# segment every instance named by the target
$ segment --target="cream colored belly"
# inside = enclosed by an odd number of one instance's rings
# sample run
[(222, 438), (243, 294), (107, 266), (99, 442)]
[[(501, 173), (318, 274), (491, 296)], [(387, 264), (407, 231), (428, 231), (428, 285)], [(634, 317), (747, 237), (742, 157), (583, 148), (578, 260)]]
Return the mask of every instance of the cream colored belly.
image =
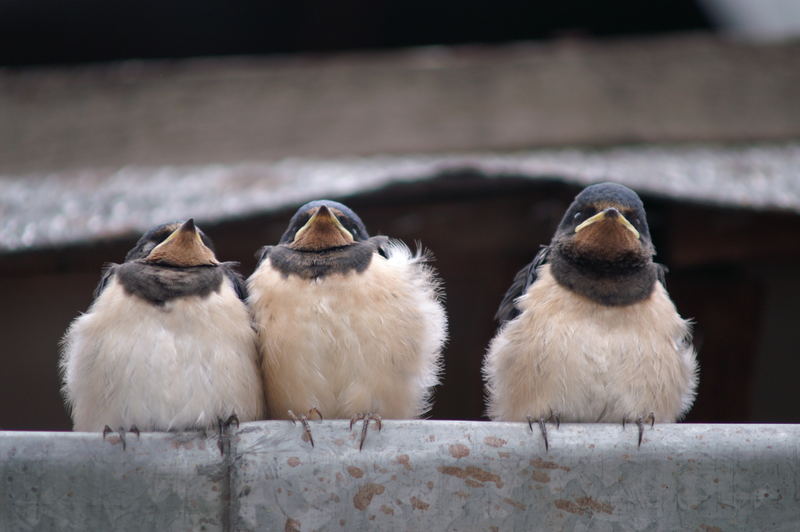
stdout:
[(122, 287), (113, 280), (88, 313), (77, 319), (67, 333), (62, 364), (65, 375), (65, 393), (71, 405), (75, 431), (101, 431), (104, 425), (127, 428), (135, 424), (140, 430), (177, 430), (215, 426), (216, 420), (236, 413), (242, 421), (258, 419), (263, 415), (263, 398), (257, 363), (255, 337), (246, 308), (226, 282), (220, 291), (203, 298), (191, 297), (178, 299), (159, 307), (124, 294)]
[(658, 283), (650, 298), (640, 303), (623, 307), (609, 307), (597, 304), (566, 290), (556, 283), (545, 266), (540, 271), (539, 279), (520, 300), (523, 313), (501, 330), (490, 346), (484, 369), (490, 391), (489, 412), (493, 419), (522, 420), (527, 416), (547, 417), (551, 411), (558, 414), (562, 421), (593, 422), (618, 422), (654, 413), (657, 422), (673, 422), (691, 405), (696, 384), (694, 350), (683, 340), (688, 332), (688, 324), (679, 317), (662, 286)]
[(286, 418), (288, 410), (301, 414), (316, 406), (326, 418), (347, 418), (357, 413), (374, 412), (388, 418), (410, 418), (421, 414), (426, 408), (430, 388), (437, 383), (438, 360), (446, 329), (443, 309), (435, 299), (431, 282), (426, 272), (413, 270), (421, 266), (405, 260), (387, 261), (377, 255), (364, 273), (335, 274), (316, 281), (303, 280), (296, 276), (283, 277), (265, 261), (250, 280), (252, 307), (259, 330), (267, 402), (271, 417)]

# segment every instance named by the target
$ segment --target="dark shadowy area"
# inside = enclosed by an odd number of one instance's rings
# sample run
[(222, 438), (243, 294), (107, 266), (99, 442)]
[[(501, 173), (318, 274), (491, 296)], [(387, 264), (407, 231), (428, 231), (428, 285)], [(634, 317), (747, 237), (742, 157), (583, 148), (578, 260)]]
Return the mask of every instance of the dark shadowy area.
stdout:
[[(701, 371), (699, 395), (687, 419), (694, 422), (800, 422), (797, 409), (784, 399), (794, 393), (792, 378), (800, 369), (796, 356), (797, 332), (798, 307), (791, 295), (800, 293), (795, 265), (800, 257), (800, 215), (725, 208), (643, 195), (659, 260), (670, 268), (666, 284), (682, 316), (693, 318)], [(580, 188), (552, 179), (483, 178), (479, 173), (465, 170), (414, 183), (393, 186), (342, 200), (359, 213), (371, 233), (400, 238), (410, 244), (419, 240), (436, 255), (435, 265), (444, 280), (450, 326), (443, 384), (436, 392), (432, 417), (439, 419), (482, 419), (483, 395), (480, 368), (484, 351), (495, 330), (493, 315), (514, 274), (532, 259), (541, 244), (547, 244), (565, 209)], [(69, 421), (58, 394), (57, 342), (70, 321), (88, 306), (104, 261), (121, 261), (138, 236), (129, 238), (41, 252), (0, 256), (0, 289), (13, 305), (0, 309), (5, 351), (19, 355), (5, 358), (5, 369), (0, 375), (0, 429), (69, 429)], [(263, 245), (277, 242), (293, 212), (293, 208), (202, 227), (214, 241), (220, 259), (241, 261), (241, 271), (248, 276), (255, 266), (255, 251)]]
[(711, 24), (696, 0), (668, 0), (599, 2), (586, 0), (543, 1), (499, 0), (491, 3), (472, 0), (430, 2), (412, 1), (401, 2), (356, 0), (331, 1), (177, 0), (167, 2), (78, 0), (67, 2), (52, 0), (0, 0), (0, 65), (78, 63), (136, 58), (165, 58), (214, 55), (280, 53), (387, 48), (409, 46), (466, 43), (493, 43), (556, 37), (632, 35), (708, 29)]

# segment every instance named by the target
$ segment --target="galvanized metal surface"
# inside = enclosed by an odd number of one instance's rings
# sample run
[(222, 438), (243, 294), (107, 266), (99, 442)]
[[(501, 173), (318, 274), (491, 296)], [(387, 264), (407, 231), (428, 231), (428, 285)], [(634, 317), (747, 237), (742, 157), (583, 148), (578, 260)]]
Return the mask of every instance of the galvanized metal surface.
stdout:
[(119, 437), (110, 434), (104, 442), (100, 434), (29, 432), (0, 432), (0, 531), (49, 530), (97, 531), (104, 530), (219, 530), (227, 516), (221, 495), (226, 490), (227, 474), (214, 440), (205, 440), (195, 433), (175, 434), (142, 434), (140, 439), (129, 433), (124, 452)]
[[(362, 452), (357, 449), (357, 429), (351, 433), (345, 421), (311, 422), (316, 447), (302, 440), (300, 427), (287, 422), (244, 423), (232, 441), (227, 461), (218, 454), (214, 440), (197, 435), (148, 434), (131, 440), (125, 452), (113, 437), (104, 443), (98, 434), (0, 433), (0, 469), (2, 473), (0, 529), (139, 529), (330, 530), (522, 530), (545, 529), (586, 530), (800, 530), (800, 425), (659, 425), (646, 431), (643, 446), (637, 450), (635, 426), (599, 425), (565, 425), (550, 430), (552, 448), (546, 453), (539, 435), (520, 423), (424, 421), (386, 421), (382, 432), (370, 431)], [(226, 494), (226, 482), (230, 482), (230, 503)]]

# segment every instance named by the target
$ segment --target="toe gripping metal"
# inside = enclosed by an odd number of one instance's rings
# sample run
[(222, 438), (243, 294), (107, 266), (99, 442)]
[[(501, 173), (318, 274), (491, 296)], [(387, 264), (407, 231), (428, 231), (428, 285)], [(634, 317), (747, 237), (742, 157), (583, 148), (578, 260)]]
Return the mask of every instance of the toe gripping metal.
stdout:
[(136, 425), (132, 425), (127, 431), (124, 427), (120, 427), (115, 431), (105, 424), (102, 434), (104, 441), (109, 433), (116, 432), (122, 445), (123, 452), (126, 448), (126, 432), (130, 432), (136, 435), (138, 440), (140, 437), (140, 432)]
[[(636, 418), (635, 423), (638, 429), (638, 441), (637, 448), (640, 448), (643, 440), (644, 426), (646, 423), (650, 423), (651, 429), (654, 427), (655, 419), (654, 413), (650, 412), (647, 416), (640, 416)], [(627, 422), (627, 418), (623, 418), (622, 422), (623, 430), (625, 427)]]
[(228, 429), (235, 424), (236, 428), (239, 429), (239, 418), (234, 412), (225, 420), (219, 418), (217, 419), (218, 431), (217, 445), (221, 455), (225, 454), (226, 441), (229, 441)]
[(324, 420), (323, 416), (318, 408), (313, 407), (307, 411), (307, 415), (303, 415), (298, 418), (292, 410), (288, 410), (288, 414), (290, 417), (293, 424), (300, 422), (304, 431), (304, 438), (311, 444), (312, 448), (315, 446), (311, 430), (308, 421), (312, 414), (316, 414), (319, 420)]
[(533, 432), (533, 424), (537, 423), (545, 445), (546, 452), (549, 451), (549, 444), (546, 423), (555, 423), (557, 429), (560, 428), (560, 418), (558, 414), (551, 411), (549, 416), (547, 418), (543, 417), (535, 418), (531, 416), (526, 417), (531, 432)]
[(362, 428), (359, 443), (359, 451), (361, 451), (363, 447), (367, 434), (370, 420), (374, 421), (379, 431), (382, 431), (382, 419), (380, 415), (371, 412), (369, 413), (359, 413), (352, 416), (350, 420), (349, 430), (352, 431), (353, 425), (358, 421), (362, 421)]

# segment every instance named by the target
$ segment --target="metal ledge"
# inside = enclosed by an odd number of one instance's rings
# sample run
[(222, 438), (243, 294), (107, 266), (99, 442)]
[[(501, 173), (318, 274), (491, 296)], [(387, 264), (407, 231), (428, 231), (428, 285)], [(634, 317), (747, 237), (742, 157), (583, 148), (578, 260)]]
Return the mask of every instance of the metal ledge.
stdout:
[(134, 530), (148, 529), (321, 530), (525, 530), (538, 529), (605, 530), (800, 530), (800, 425), (659, 425), (647, 430), (641, 450), (636, 447), (636, 428), (613, 425), (564, 425), (550, 430), (552, 448), (546, 453), (538, 433), (531, 434), (526, 424), (506, 423), (429, 421), (386, 421), (382, 432), (370, 431), (362, 452), (345, 421), (311, 422), (316, 447), (301, 440), (301, 427), (276, 421), (243, 424), (230, 441), (230, 453), (221, 458), (213, 438), (195, 434), (143, 434), (140, 440), (130, 435), (124, 452), (116, 436), (103, 441), (98, 434), (0, 432), (0, 530), (99, 529)]

